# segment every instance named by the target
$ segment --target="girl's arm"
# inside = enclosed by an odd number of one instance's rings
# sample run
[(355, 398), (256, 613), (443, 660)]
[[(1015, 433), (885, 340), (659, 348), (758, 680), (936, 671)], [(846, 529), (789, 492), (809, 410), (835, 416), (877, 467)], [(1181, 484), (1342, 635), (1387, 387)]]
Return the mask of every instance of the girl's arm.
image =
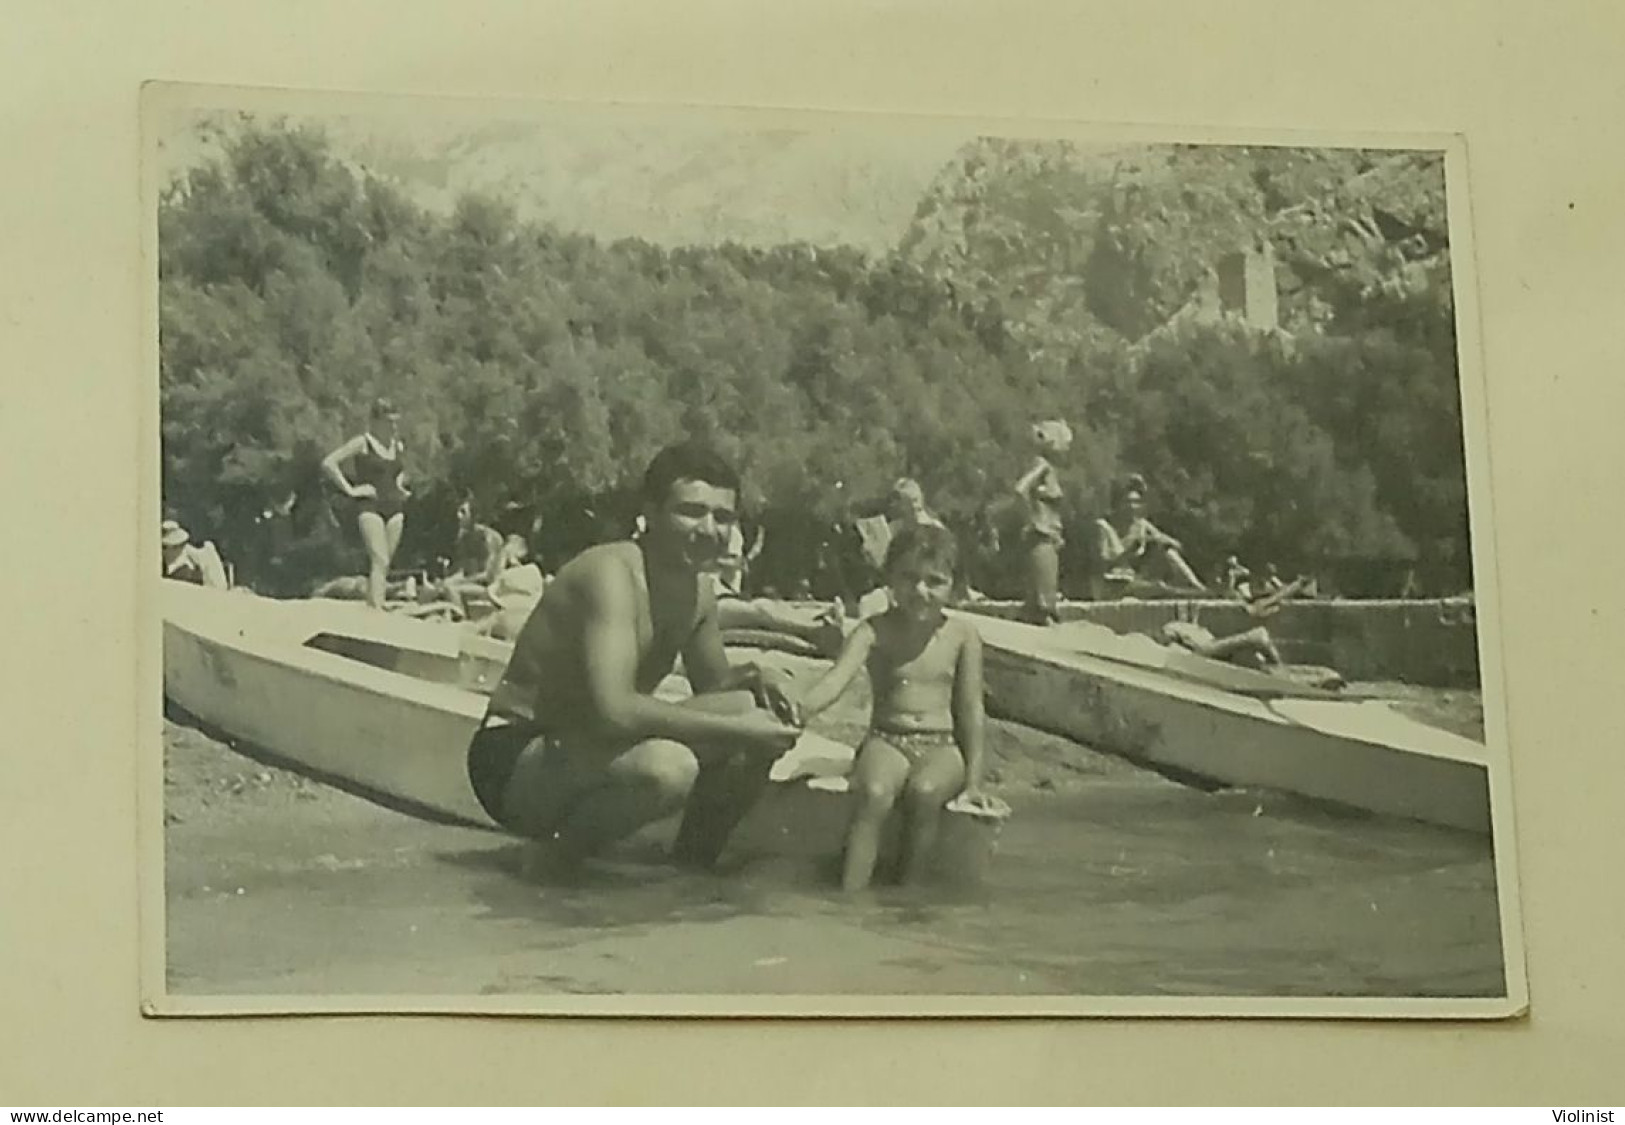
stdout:
[(974, 626), (962, 624), (965, 636), (959, 650), (954, 677), (952, 701), (955, 737), (965, 760), (965, 794), (970, 800), (980, 798), (985, 766), (984, 753), (985, 716), (984, 712), (982, 639)]
[(800, 709), (804, 720), (825, 710), (840, 698), (864, 664), (874, 644), (875, 634), (872, 624), (866, 621), (857, 626), (847, 638), (839, 655), (833, 665), (803, 696), (800, 703)]
[(331, 452), (324, 459), (321, 466), (324, 474), (347, 496), (353, 497), (358, 489), (347, 480), (342, 470), (342, 465), (359, 453), (365, 441), (365, 435), (358, 435)]

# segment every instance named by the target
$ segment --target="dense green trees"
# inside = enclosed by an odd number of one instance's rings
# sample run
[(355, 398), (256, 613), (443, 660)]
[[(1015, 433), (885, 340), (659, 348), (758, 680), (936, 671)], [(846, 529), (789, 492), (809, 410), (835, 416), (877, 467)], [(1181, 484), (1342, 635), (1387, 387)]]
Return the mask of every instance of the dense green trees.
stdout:
[[(655, 449), (683, 431), (708, 435), (743, 466), (749, 503), (784, 537), (816, 543), (814, 529), (874, 501), (897, 474), (917, 475), (948, 520), (964, 529), (1005, 522), (1030, 420), (1054, 414), (1072, 418), (1080, 440), (1064, 471), (1077, 542), (1121, 471), (1136, 469), (1154, 480), (1158, 515), (1208, 568), (1231, 549), (1292, 568), (1449, 555), (1459, 568), (1439, 581), (1467, 583), (1465, 501), (1441, 184), (1427, 158), (1269, 150), (1145, 150), (1109, 164), (1081, 162), (1064, 146), (981, 141), (942, 174), (895, 255), (875, 261), (850, 248), (803, 245), (684, 247), (596, 240), (525, 222), (502, 200), (466, 197), (449, 216), (424, 211), (401, 189), (350, 166), (312, 129), (246, 121), (226, 133), (219, 160), (191, 171), (160, 203), (160, 276), (164, 502), (239, 559), (255, 550), (253, 517), (291, 492), (315, 505), (319, 456), (358, 425), (378, 392), (400, 403), (418, 499), (408, 525), (407, 558), (444, 552), (452, 496), (467, 489), (496, 521), (523, 532), (540, 516), (549, 563), (626, 524), (638, 471)], [(1217, 253), (1259, 236), (1274, 240), (1281, 257), (1289, 340), (1221, 324), (1161, 328)], [(813, 549), (774, 552), (771, 580), (786, 586), (813, 562)]]

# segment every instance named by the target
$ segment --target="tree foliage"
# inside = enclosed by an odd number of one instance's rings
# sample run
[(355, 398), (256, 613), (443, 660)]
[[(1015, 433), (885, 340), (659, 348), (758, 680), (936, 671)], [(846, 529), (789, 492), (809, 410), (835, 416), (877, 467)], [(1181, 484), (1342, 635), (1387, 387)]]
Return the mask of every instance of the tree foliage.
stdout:
[[(1446, 543), (1465, 561), (1465, 503), (1442, 199), (1425, 162), (1293, 154), (1295, 150), (1157, 150), (1128, 163), (1081, 165), (1064, 146), (991, 141), (970, 146), (929, 195), (898, 252), (877, 261), (849, 248), (806, 245), (671, 247), (635, 240), (611, 243), (523, 221), (504, 200), (466, 196), (449, 215), (424, 210), (402, 189), (349, 165), (310, 127), (245, 120), (225, 135), (221, 156), (180, 179), (160, 203), (160, 285), (164, 500), (238, 558), (255, 550), (253, 516), (292, 492), (317, 505), (319, 457), (361, 425), (370, 400), (386, 392), (400, 405), (417, 500), (404, 549), (409, 558), (445, 552), (451, 498), (465, 491), (505, 529), (527, 531), (540, 516), (546, 563), (625, 528), (639, 471), (655, 450), (683, 432), (709, 437), (742, 466), (749, 506), (783, 538), (809, 547), (773, 552), (769, 580), (786, 588), (812, 567), (822, 528), (875, 502), (898, 474), (918, 477), (938, 510), (965, 533), (1007, 524), (1030, 421), (1054, 414), (1073, 419), (1080, 440), (1063, 473), (1077, 542), (1119, 473), (1136, 469), (1155, 480), (1160, 522), (1177, 530), (1203, 565), (1234, 549), (1304, 567), (1342, 556), (1401, 560)], [(1135, 342), (1169, 318), (1217, 251), (1258, 236), (1275, 238), (1290, 277), (1296, 345), (1228, 327), (1184, 327)]]

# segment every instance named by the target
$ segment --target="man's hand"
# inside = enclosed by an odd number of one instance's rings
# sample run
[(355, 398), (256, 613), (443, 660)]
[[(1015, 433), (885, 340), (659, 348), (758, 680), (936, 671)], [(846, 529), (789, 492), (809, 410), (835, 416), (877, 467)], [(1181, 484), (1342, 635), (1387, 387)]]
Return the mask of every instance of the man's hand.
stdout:
[(756, 686), (753, 692), (758, 706), (766, 710), (781, 722), (799, 730), (804, 725), (799, 699), (792, 691), (791, 676), (778, 669), (759, 666)]
[(751, 710), (732, 719), (736, 740), (749, 753), (777, 756), (793, 748), (801, 736), (801, 732), (797, 727), (789, 725), (760, 710)]

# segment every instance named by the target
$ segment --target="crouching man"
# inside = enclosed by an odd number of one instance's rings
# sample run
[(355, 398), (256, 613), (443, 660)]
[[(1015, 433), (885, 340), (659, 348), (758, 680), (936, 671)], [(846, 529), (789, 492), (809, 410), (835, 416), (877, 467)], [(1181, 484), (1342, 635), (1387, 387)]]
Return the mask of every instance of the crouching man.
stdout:
[[(801, 732), (787, 677), (752, 664), (730, 665), (724, 650), (712, 578), (737, 518), (738, 477), (728, 465), (708, 449), (685, 443), (665, 449), (647, 467), (642, 490), (646, 532), (638, 538), (592, 546), (561, 568), (520, 630), (509, 665), (470, 749), (469, 776), (486, 812), (512, 832), (544, 842), (545, 865), (566, 871), (649, 823), (683, 811), (673, 858), (692, 866), (714, 865), (733, 830), (763, 790), (772, 762), (794, 745)], [(680, 658), (694, 697), (680, 703), (656, 697), (655, 690)]]

